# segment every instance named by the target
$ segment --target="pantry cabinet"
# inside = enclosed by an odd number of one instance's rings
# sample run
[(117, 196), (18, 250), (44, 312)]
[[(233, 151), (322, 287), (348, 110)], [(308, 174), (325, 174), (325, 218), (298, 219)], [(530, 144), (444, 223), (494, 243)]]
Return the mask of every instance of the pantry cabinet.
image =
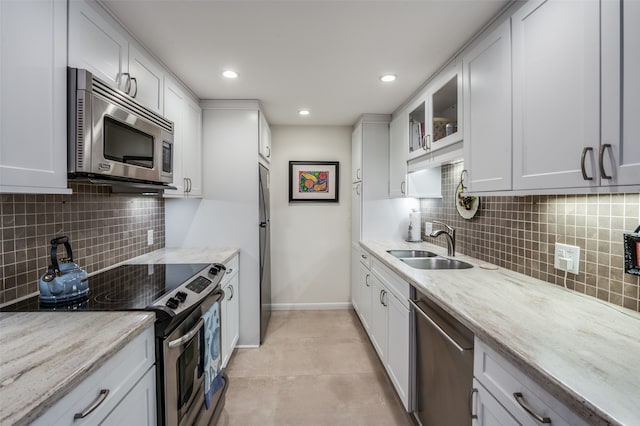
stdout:
[(468, 174), (465, 182), (471, 192), (511, 190), (512, 165), (511, 74), (511, 27), (508, 19), (480, 41), (463, 55), (464, 125), (465, 132), (464, 149), (464, 164)]
[(66, 80), (67, 76), (67, 2), (62, 0), (40, 1), (0, 1), (0, 37), (2, 41), (0, 49), (0, 147), (0, 193), (71, 193), (67, 186), (67, 130), (66, 126), (67, 106)]
[(164, 116), (174, 122), (173, 167), (173, 185), (178, 189), (174, 190), (165, 190), (165, 197), (202, 197), (202, 116), (201, 109), (177, 83), (171, 79), (167, 79), (164, 97)]
[(260, 159), (268, 164), (271, 160), (271, 133), (269, 125), (263, 112), (260, 110), (259, 137), (259, 151)]
[(401, 111), (391, 120), (389, 128), (390, 141), (389, 154), (389, 197), (403, 197), (407, 196), (407, 183), (406, 179), (407, 173), (407, 158), (408, 152), (406, 148), (408, 137), (408, 124), (407, 109)]
[(221, 350), (222, 356), (222, 367), (226, 367), (239, 339), (239, 260), (239, 256), (235, 255), (232, 259), (225, 264), (226, 270), (225, 275), (220, 285), (225, 294), (221, 306), (221, 334), (222, 346)]
[(597, 164), (600, 145), (600, 30), (599, 2), (594, 1), (571, 2), (552, 0), (533, 0), (526, 3), (512, 15), (513, 69), (513, 186), (514, 190), (591, 187), (599, 184)]
[(164, 86), (164, 69), (137, 45), (122, 27), (97, 3), (81, 0), (69, 1), (69, 21), (68, 44), (69, 48), (68, 65), (72, 67), (87, 69), (96, 77), (111, 86), (128, 94), (146, 107), (162, 115), (164, 108), (163, 102)]

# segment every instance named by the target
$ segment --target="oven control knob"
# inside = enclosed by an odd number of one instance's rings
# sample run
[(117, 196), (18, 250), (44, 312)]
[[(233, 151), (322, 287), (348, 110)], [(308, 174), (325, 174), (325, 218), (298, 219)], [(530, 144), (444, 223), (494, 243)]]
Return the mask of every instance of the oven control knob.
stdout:
[(210, 275), (214, 275), (214, 276), (218, 274), (220, 270), (220, 268), (216, 265), (215, 265), (210, 268), (209, 273)]
[(180, 302), (184, 303), (187, 297), (187, 293), (180, 291), (175, 294), (175, 298), (177, 298)]
[(178, 307), (179, 303), (179, 301), (175, 298), (171, 297), (173, 298), (169, 298), (166, 303), (166, 306), (172, 309), (176, 309)]

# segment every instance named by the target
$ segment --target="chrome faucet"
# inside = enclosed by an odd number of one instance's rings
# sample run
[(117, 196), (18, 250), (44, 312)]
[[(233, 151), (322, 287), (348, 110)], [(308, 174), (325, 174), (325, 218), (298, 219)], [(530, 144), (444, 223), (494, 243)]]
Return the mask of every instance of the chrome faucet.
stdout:
[(447, 238), (447, 255), (453, 257), (455, 256), (455, 229), (452, 227), (442, 222), (433, 220), (435, 221), (432, 222), (444, 226), (446, 230), (442, 229), (434, 231), (430, 234), (430, 237), (437, 237), (444, 234)]

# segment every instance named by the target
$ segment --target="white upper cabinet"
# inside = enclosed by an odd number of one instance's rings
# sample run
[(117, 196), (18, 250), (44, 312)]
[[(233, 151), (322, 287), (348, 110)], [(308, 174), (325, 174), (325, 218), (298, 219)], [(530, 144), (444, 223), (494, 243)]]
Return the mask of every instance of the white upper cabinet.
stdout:
[(0, 98), (0, 193), (71, 193), (67, 186), (66, 80), (67, 72), (67, 2), (62, 0), (32, 1), (17, 1), (2, 0), (0, 4)]
[(431, 81), (421, 96), (419, 96), (409, 108), (408, 120), (409, 126), (408, 153), (408, 159), (413, 160), (422, 156), (439, 150), (461, 141), (463, 137), (461, 108), (462, 104), (462, 78), (461, 67), (459, 61), (454, 61)]
[(259, 154), (261, 159), (266, 163), (270, 163), (271, 157), (271, 133), (269, 125), (264, 114), (261, 110), (259, 113), (260, 117), (259, 128)]
[(173, 184), (178, 190), (165, 190), (165, 197), (181, 197), (185, 196), (196, 197), (202, 197), (202, 116), (201, 109), (185, 92), (176, 82), (171, 79), (167, 78), (165, 87), (164, 100), (164, 116), (174, 122), (173, 167)]
[(600, 184), (597, 164), (600, 142), (600, 74), (599, 1), (575, 1), (533, 0), (526, 3), (512, 15), (513, 69), (513, 188), (517, 190), (588, 187)]
[(602, 139), (598, 156), (600, 181), (602, 186), (629, 185), (640, 185), (640, 144), (637, 139), (640, 134), (640, 88), (640, 26), (640, 2), (632, 0), (620, 0), (602, 2)]
[(352, 135), (352, 183), (362, 181), (362, 156), (363, 144), (362, 140), (363, 136), (362, 126), (358, 125), (353, 129)]
[(468, 172), (466, 182), (471, 192), (511, 190), (512, 161), (511, 78), (511, 38), (510, 23), (508, 19), (463, 55), (464, 125), (465, 132), (464, 149), (464, 165)]
[(161, 114), (164, 109), (163, 101), (164, 89), (164, 69), (138, 46), (123, 28), (103, 9), (97, 3), (80, 0), (70, 0), (69, 5), (69, 66), (89, 70), (94, 76), (115, 88), (123, 91), (151, 110)]
[(408, 119), (406, 110), (402, 110), (390, 123), (389, 173), (389, 197), (405, 197), (407, 194), (407, 184), (406, 180), (407, 172), (407, 151), (406, 146), (408, 138)]
[(87, 69), (96, 77), (114, 88), (126, 91), (126, 85), (132, 84), (127, 78), (129, 58), (129, 44), (127, 38), (117, 27), (113, 25), (100, 13), (83, 0), (70, 0), (69, 5), (69, 55), (68, 62), (71, 67)]
[(129, 63), (130, 85), (129, 94), (139, 102), (156, 112), (162, 115), (163, 111), (164, 71), (155, 61), (150, 59), (140, 50), (133, 44), (129, 48)]

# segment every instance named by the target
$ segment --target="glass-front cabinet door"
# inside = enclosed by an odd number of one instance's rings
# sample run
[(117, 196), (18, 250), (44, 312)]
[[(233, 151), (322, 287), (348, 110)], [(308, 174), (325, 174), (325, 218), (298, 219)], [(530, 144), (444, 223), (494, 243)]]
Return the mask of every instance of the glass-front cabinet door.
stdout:
[(439, 73), (428, 85), (424, 92), (409, 109), (409, 138), (408, 142), (409, 154), (409, 161), (461, 141), (463, 137), (462, 127), (462, 82), (461, 63), (456, 61)]

